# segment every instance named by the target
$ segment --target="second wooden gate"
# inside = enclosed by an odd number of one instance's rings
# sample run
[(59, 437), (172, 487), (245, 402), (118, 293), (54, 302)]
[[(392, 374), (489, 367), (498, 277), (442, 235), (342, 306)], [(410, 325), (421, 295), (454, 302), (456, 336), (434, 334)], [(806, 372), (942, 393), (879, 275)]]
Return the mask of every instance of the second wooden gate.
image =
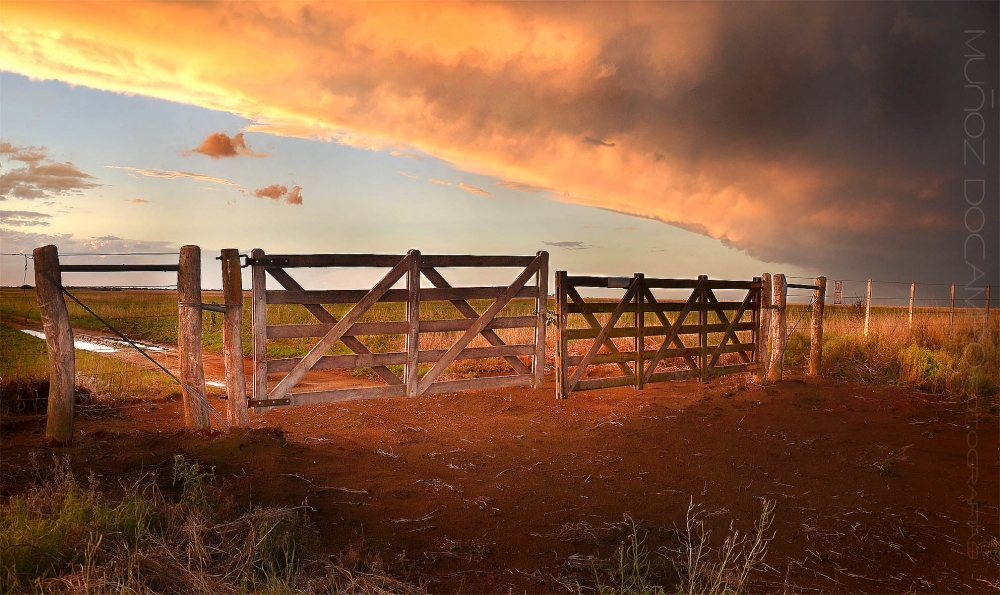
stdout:
[[(706, 275), (695, 279), (652, 279), (640, 274), (629, 277), (570, 276), (563, 270), (556, 273), (557, 333), (556, 392), (563, 399), (572, 391), (630, 385), (640, 388), (651, 382), (696, 378), (705, 382), (714, 376), (755, 370), (757, 365), (762, 281), (759, 277), (749, 281), (710, 280)], [(624, 289), (621, 300), (584, 300), (577, 288)], [(658, 301), (653, 293), (654, 289), (691, 289), (685, 301)], [(736, 290), (743, 295), (740, 300), (720, 301), (715, 294), (715, 290)]]

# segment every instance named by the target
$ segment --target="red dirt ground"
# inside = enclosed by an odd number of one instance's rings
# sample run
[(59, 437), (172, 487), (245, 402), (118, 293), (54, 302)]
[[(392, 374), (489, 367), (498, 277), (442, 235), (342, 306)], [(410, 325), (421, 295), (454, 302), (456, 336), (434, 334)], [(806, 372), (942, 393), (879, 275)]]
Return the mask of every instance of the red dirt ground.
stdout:
[[(729, 377), (706, 385), (691, 381), (578, 393), (556, 402), (551, 382), (539, 390), (519, 388), (405, 399), (389, 399), (272, 410), (251, 416), (254, 429), (207, 436), (184, 432), (179, 400), (137, 401), (124, 408), (121, 417), (78, 420), (75, 446), (50, 452), (42, 447), (43, 420), (5, 420), (2, 439), (4, 496), (21, 489), (30, 475), (29, 452), (68, 454), (81, 478), (91, 469), (107, 483), (155, 469), (168, 481), (172, 455), (181, 453), (210, 467), (238, 504), (311, 505), (311, 517), (325, 551), (333, 554), (351, 547), (379, 551), (393, 574), (426, 581), (431, 592), (565, 592), (572, 581), (594, 585), (588, 555), (609, 559), (623, 537), (625, 513), (638, 523), (651, 549), (674, 546), (690, 500), (705, 508), (718, 546), (731, 521), (744, 532), (751, 529), (764, 497), (777, 502), (767, 569), (752, 591), (891, 592), (986, 592), (998, 578), (998, 565), (973, 550), (998, 535), (998, 426), (996, 414), (911, 390), (799, 378), (766, 387), (747, 385), (744, 377)], [(875, 466), (903, 447), (909, 447), (887, 473)], [(668, 572), (661, 576), (669, 590), (675, 578)]]

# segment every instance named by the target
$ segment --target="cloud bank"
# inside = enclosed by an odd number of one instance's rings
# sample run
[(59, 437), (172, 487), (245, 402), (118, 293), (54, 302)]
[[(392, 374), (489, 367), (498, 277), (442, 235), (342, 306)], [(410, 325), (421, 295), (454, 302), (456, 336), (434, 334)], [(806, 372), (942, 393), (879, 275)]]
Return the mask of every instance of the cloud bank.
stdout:
[[(714, 238), (763, 259), (838, 271), (856, 270), (899, 276), (948, 272), (960, 262), (964, 229), (961, 180), (974, 175), (997, 187), (994, 167), (975, 170), (962, 162), (962, 119), (970, 97), (962, 94), (967, 74), (996, 89), (996, 3), (755, 3), (751, 4), (685, 3), (385, 3), (5, 3), (0, 33), (5, 70), (119, 92), (137, 93), (240, 114), (255, 122), (248, 130), (323, 139), (415, 157), (424, 153), (525, 188), (547, 188), (564, 200), (661, 221)], [(965, 70), (966, 30), (989, 27), (972, 45), (985, 55)], [(996, 238), (990, 236), (985, 252), (997, 254)], [(995, 136), (995, 111), (984, 128)], [(997, 221), (995, 204), (984, 217)]]

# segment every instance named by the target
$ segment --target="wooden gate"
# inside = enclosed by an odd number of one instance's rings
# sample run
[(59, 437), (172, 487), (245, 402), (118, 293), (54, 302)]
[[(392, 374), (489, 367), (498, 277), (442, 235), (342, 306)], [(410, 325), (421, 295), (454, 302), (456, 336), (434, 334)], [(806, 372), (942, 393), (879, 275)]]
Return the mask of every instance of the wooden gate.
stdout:
[[(564, 398), (573, 391), (629, 385), (641, 389), (646, 383), (695, 378), (704, 381), (716, 376), (754, 370), (757, 364), (762, 281), (759, 277), (749, 281), (709, 280), (706, 275), (695, 279), (647, 279), (641, 273), (630, 277), (569, 276), (564, 270), (556, 272), (557, 323), (557, 397)], [(625, 295), (619, 300), (584, 300), (577, 288), (625, 289)], [(691, 289), (687, 301), (658, 301), (653, 293), (654, 289)], [(736, 301), (719, 301), (714, 290), (740, 290), (743, 299)], [(597, 315), (607, 315), (602, 322)]]
[[(542, 251), (533, 256), (502, 256), (426, 255), (412, 249), (405, 255), (323, 254), (311, 255), (269, 255), (255, 249), (247, 263), (252, 267), (254, 379), (250, 406), (262, 408), (384, 397), (410, 396), (514, 386), (541, 386), (544, 367), (545, 322), (547, 293), (548, 253)], [(391, 270), (369, 290), (305, 290), (285, 269), (304, 267), (383, 267)], [(305, 392), (291, 392), (310, 370), (370, 368), (386, 385)], [(493, 287), (452, 287), (437, 269), (449, 267), (515, 267), (523, 269), (509, 286)], [(443, 381), (440, 375), (455, 361), (502, 357), (512, 374)], [(268, 304), (301, 304), (317, 321), (311, 324), (267, 324)], [(292, 339), (320, 337), (303, 357), (268, 358), (268, 340)], [(451, 333), (459, 337), (445, 349), (420, 349), (422, 335), (428, 333)], [(528, 328), (532, 340), (508, 345), (496, 330)], [(405, 303), (400, 312), (382, 311), (378, 320), (362, 321), (376, 303)], [(401, 350), (378, 352), (369, 347), (374, 343), (392, 345), (393, 341), (372, 341), (387, 336), (403, 337)], [(525, 298), (531, 299), (530, 315), (497, 315)], [(323, 304), (353, 304), (339, 319)], [(422, 303), (426, 312), (453, 311), (452, 318), (421, 317)], [(265, 273), (285, 289), (267, 291)], [(481, 314), (469, 300), (492, 300)], [(354, 353), (346, 355), (328, 354), (338, 343)], [(285, 373), (272, 388), (268, 388), (268, 375)], [(451, 306), (431, 307), (428, 302), (450, 302)], [(406, 289), (391, 289), (405, 277)], [(434, 287), (421, 288), (421, 277), (426, 278)], [(469, 346), (477, 337), (488, 346)], [(402, 367), (402, 377), (390, 369)], [(533, 277), (536, 285), (526, 285)], [(421, 363), (426, 373), (418, 373)], [(360, 337), (369, 337), (367, 345)]]

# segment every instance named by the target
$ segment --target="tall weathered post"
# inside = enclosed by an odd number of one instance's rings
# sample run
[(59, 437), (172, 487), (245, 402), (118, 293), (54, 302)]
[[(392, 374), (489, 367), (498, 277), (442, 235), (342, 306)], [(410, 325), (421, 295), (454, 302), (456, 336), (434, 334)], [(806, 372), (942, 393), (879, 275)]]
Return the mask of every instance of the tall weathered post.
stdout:
[(912, 331), (913, 321), (914, 308), (915, 296), (915, 282), (911, 282), (910, 289), (909, 305), (908, 322), (908, 326)]
[(407, 277), (407, 300), (405, 314), (408, 325), (408, 330), (405, 341), (405, 346), (407, 354), (404, 367), (404, 382), (407, 397), (415, 397), (419, 395), (418, 380), (420, 305), (421, 254), (419, 250), (410, 250), (407, 255), (410, 259)]
[(50, 383), (47, 404), (46, 443), (52, 446), (67, 446), (72, 442), (74, 421), (75, 378), (75, 358), (73, 333), (70, 325), (68, 312), (60, 286), (62, 282), (57, 248), (52, 244), (33, 250), (37, 300), (47, 344), (50, 367)]
[(201, 339), (202, 332), (201, 253), (199, 246), (189, 245), (180, 249), (178, 276), (178, 300), (179, 304), (178, 327), (178, 348), (180, 363), (180, 377), (183, 384), (183, 402), (186, 426), (190, 429), (207, 430), (210, 426), (203, 363)]
[(869, 335), (872, 294), (872, 279), (868, 279), (867, 286), (865, 304), (864, 336), (867, 339)]
[(223, 299), (225, 306), (223, 321), (223, 347), (227, 394), (227, 419), (232, 427), (248, 427), (249, 421), (245, 373), (244, 369), (242, 336), (243, 302), (242, 279), (239, 253), (237, 249), (222, 249), (221, 254), (223, 290)]
[(842, 305), (842, 287), (843, 283), (840, 279), (835, 281), (834, 300), (834, 305)]
[(557, 271), (555, 275), (556, 314), (557, 320), (556, 371), (556, 399), (563, 399), (567, 398), (566, 386), (567, 362), (569, 354), (567, 353), (568, 345), (565, 332), (567, 327), (567, 284), (567, 271)]
[(758, 333), (757, 358), (757, 367), (754, 376), (759, 383), (765, 380), (769, 363), (769, 345), (772, 303), (772, 279), (770, 273), (762, 273), (760, 318)]
[(810, 354), (809, 371), (809, 375), (813, 376), (817, 376), (821, 375), (822, 362), (823, 336), (823, 317), (825, 305), (826, 277), (820, 276), (816, 278), (816, 289), (814, 290), (812, 316)]
[(780, 381), (782, 377), (782, 365), (787, 337), (786, 316), (786, 280), (784, 274), (777, 274), (772, 277), (773, 293), (773, 304), (771, 326), (771, 349), (769, 369), (767, 375), (767, 381)]
[(546, 332), (548, 293), (548, 274), (549, 254), (544, 251), (539, 251), (535, 255), (544, 257), (537, 273), (536, 323), (534, 332), (536, 349), (534, 354), (532, 366), (533, 379), (532, 388), (540, 388), (544, 382)]
[(950, 301), (949, 324), (949, 336), (951, 336), (953, 332), (954, 328), (955, 312), (955, 283), (952, 283), (950, 289)]
[(986, 309), (985, 313), (987, 326), (989, 322), (991, 303), (991, 286), (987, 284), (986, 288), (985, 299), (985, 307)]

